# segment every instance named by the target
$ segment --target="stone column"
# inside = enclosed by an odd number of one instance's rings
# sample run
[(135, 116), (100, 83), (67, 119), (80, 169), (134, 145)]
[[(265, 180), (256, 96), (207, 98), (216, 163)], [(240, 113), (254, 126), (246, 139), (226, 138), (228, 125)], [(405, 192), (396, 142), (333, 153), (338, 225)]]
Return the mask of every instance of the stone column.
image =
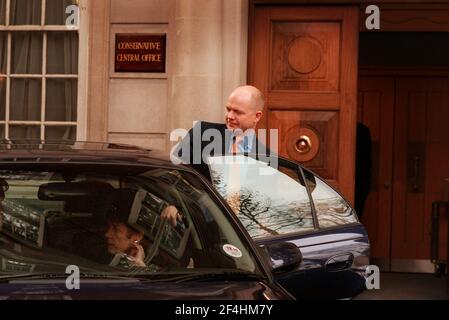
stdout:
[(223, 100), (222, 104), (224, 106), (230, 93), (238, 86), (247, 83), (247, 62), (248, 32), (248, 0), (224, 0), (223, 3), (223, 89)]
[(222, 74), (223, 60), (222, 19), (223, 0), (176, 0), (169, 41), (173, 43), (171, 59), (172, 66), (168, 100), (170, 109), (169, 118), (169, 129), (180, 128), (191, 129), (193, 120), (220, 121), (223, 117), (223, 113), (220, 107), (223, 101), (222, 96), (223, 72)]
[(169, 79), (169, 94), (168, 98), (169, 106), (168, 127), (170, 131), (177, 128), (191, 129), (194, 120), (200, 120), (218, 122), (224, 122), (224, 105), (230, 92), (238, 85), (246, 83), (248, 0), (175, 0), (169, 25), (169, 42), (171, 39), (173, 45), (170, 55), (171, 65)]
[(89, 58), (88, 77), (87, 116), (86, 127), (87, 129), (86, 140), (95, 141), (107, 141), (108, 125), (108, 84), (109, 56), (109, 39), (110, 25), (109, 21), (110, 11), (110, 0), (97, 0), (95, 1), (89, 1), (88, 5), (90, 18), (89, 19), (90, 24), (89, 35)]

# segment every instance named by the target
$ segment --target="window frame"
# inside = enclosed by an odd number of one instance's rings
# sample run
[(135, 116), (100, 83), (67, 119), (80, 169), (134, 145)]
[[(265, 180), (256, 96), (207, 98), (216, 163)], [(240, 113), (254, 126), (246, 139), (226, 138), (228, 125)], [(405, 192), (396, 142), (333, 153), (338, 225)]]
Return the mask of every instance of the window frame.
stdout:
[[(272, 168), (278, 171), (280, 166), (296, 171), (298, 175), (298, 179), (303, 179), (308, 196), (310, 207), (311, 205), (311, 213), (313, 221), (313, 229), (302, 230), (277, 235), (257, 237), (252, 240), (259, 242), (263, 242), (268, 240), (291, 239), (327, 231), (339, 229), (360, 223), (352, 205), (340, 193), (323, 178), (322, 178), (310, 169), (304, 167), (300, 164), (285, 158), (279, 156), (275, 156), (277, 159), (277, 168)], [(337, 195), (343, 199), (343, 200), (353, 211), (352, 215), (355, 221), (331, 226), (321, 226), (319, 221), (315, 203), (310, 187), (309, 181), (306, 177), (304, 170), (311, 174), (314, 178), (319, 179)], [(265, 160), (263, 155), (260, 159), (256, 154), (249, 154), (245, 153), (244, 155), (263, 162), (270, 162), (269, 158)], [(210, 172), (210, 167), (208, 166), (209, 174)], [(240, 219), (236, 216), (239, 221)]]
[[(79, 9), (79, 26), (69, 27), (65, 25), (45, 25), (46, 4), (47, 0), (41, 0), (41, 10), (40, 25), (10, 25), (10, 16), (11, 0), (6, 0), (5, 20), (5, 24), (0, 26), (0, 32), (6, 33), (6, 74), (0, 75), (6, 82), (5, 91), (6, 95), (5, 100), (5, 119), (0, 120), (0, 124), (4, 129), (4, 135), (6, 139), (10, 139), (10, 126), (24, 126), (29, 127), (38, 126), (40, 131), (40, 140), (45, 140), (46, 128), (51, 127), (75, 127), (76, 131), (76, 140), (85, 140), (86, 134), (86, 119), (87, 95), (88, 45), (89, 9), (87, 0), (76, 0), (75, 3)], [(48, 32), (76, 32), (78, 35), (78, 69), (76, 74), (47, 74), (47, 44)], [(45, 121), (47, 86), (47, 81), (52, 79), (77, 80), (77, 103), (76, 107), (77, 115), (76, 121)], [(13, 74), (11, 69), (12, 55), (12, 40), (15, 32), (42, 32), (42, 68), (40, 74)], [(38, 121), (28, 120), (10, 120), (11, 106), (11, 83), (13, 79), (36, 79), (41, 81), (40, 118)]]
[[(306, 185), (307, 191), (309, 195), (314, 217), (316, 220), (316, 226), (315, 231), (323, 231), (335, 229), (339, 229), (345, 227), (355, 224), (360, 223), (353, 207), (347, 199), (338, 191), (324, 179), (311, 170), (303, 167), (302, 165), (298, 164), (298, 166), (301, 171), (301, 173)], [(334, 193), (338, 196), (344, 201), (346, 205), (350, 207), (355, 221), (353, 222), (349, 222), (342, 224), (337, 224), (330, 226), (324, 226), (320, 225), (320, 219), (319, 219), (314, 198), (312, 194), (311, 188), (308, 180), (305, 175), (304, 170), (306, 170), (310, 174), (316, 179), (320, 180), (325, 185)]]
[[(220, 230), (232, 230), (222, 233), (227, 236), (225, 244), (237, 244), (246, 257), (240, 261), (249, 262), (254, 267), (251, 273), (263, 275), (266, 270), (262, 263), (254, 244), (242, 231), (236, 222), (222, 205), (221, 201), (207, 183), (198, 174), (182, 168), (165, 167), (158, 165), (124, 164), (112, 164), (107, 170), (98, 172), (84, 169), (77, 164), (68, 166), (56, 163), (49, 171), (47, 165), (53, 163), (44, 161), (42, 167), (33, 165), (33, 163), (22, 163), (9, 169), (0, 168), (0, 176), (9, 183), (10, 188), (5, 200), (19, 199), (19, 203), (27, 199), (43, 201), (43, 207), (51, 205), (47, 202), (63, 203), (67, 200), (43, 200), (38, 198), (38, 192), (41, 186), (50, 183), (63, 183), (68, 182), (60, 178), (52, 180), (55, 175), (66, 172), (76, 173), (80, 176), (73, 182), (99, 181), (109, 183), (117, 190), (131, 186), (157, 197), (161, 196), (154, 192), (154, 188), (148, 188), (145, 184), (150, 184), (152, 175), (147, 176), (148, 171), (156, 170), (163, 170), (167, 173), (174, 171), (187, 180), (193, 178), (200, 188), (200, 192), (205, 193), (219, 214), (213, 218), (220, 221)], [(196, 213), (189, 207), (182, 206), (182, 212), (187, 215), (186, 220), (190, 225), (190, 236), (196, 233), (201, 245), (201, 250), (213, 249), (213, 246), (208, 247), (209, 242), (200, 239), (202, 234), (194, 217), (204, 213)], [(35, 245), (9, 231), (4, 233), (18, 243), (44, 252), (50, 247), (46, 243), (46, 234), (43, 230), (39, 242)], [(136, 173), (130, 177), (139, 179), (131, 179), (126, 175), (122, 176), (126, 172), (125, 168), (117, 172), (108, 172), (116, 167), (128, 167), (130, 165), (140, 168), (147, 168), (146, 172)], [(12, 191), (20, 195), (23, 187), (31, 189), (28, 195), (30, 198), (20, 196), (16, 198), (10, 196)], [(39, 229), (47, 228), (44, 215), (42, 210), (39, 217)], [(30, 179), (16, 178), (15, 175), (32, 176), (37, 175), (38, 179)], [(166, 188), (177, 190), (176, 185), (167, 184)], [(234, 259), (237, 269), (242, 264), (238, 259)], [(11, 182), (24, 181), (29, 184), (15, 184)], [(184, 198), (179, 198), (180, 204), (184, 202)], [(78, 216), (63, 216), (64, 219)], [(10, 173), (11, 178), (4, 178)], [(122, 182), (129, 185), (123, 187)], [(165, 202), (169, 200), (161, 197)], [(165, 249), (158, 249), (164, 251), (169, 254)], [(220, 269), (223, 267), (210, 267)], [(144, 236), (148, 238), (146, 231)], [(219, 241), (214, 244), (221, 244)], [(179, 260), (180, 257), (173, 257)], [(96, 165), (100, 163), (90, 163)], [(40, 173), (46, 174), (39, 176)], [(2, 213), (0, 209), (0, 218)]]
[[(320, 231), (314, 203), (310, 191), (308, 184), (305, 182), (304, 187), (306, 193), (308, 198), (308, 203), (310, 207), (310, 215), (312, 219), (313, 227), (302, 230), (298, 229), (298, 230), (280, 234), (276, 235), (266, 235), (253, 238), (251, 235), (253, 241), (261, 242), (260, 241), (280, 239), (287, 238), (295, 238), (295, 237), (314, 233)], [(283, 174), (284, 175), (288, 175), (279, 170), (281, 166), (293, 171), (297, 174), (297, 178), (298, 180), (302, 179), (306, 181), (303, 173), (302, 168), (299, 164), (280, 157), (279, 156), (275, 156), (277, 159), (277, 167), (271, 167), (275, 170)], [(263, 157), (265, 156), (260, 157), (255, 154), (244, 153), (243, 155), (247, 157), (251, 157), (252, 159), (270, 164), (270, 160)], [(210, 181), (222, 198), (223, 196), (216, 188), (212, 181)], [(210, 171), (210, 166), (207, 167), (212, 178), (212, 174)], [(235, 216), (239, 221), (240, 219), (236, 214)], [(300, 185), (300, 181), (294, 180)], [(243, 225), (241, 221), (239, 222)], [(226, 202), (228, 201), (224, 199)], [(248, 232), (248, 230), (244, 229)]]

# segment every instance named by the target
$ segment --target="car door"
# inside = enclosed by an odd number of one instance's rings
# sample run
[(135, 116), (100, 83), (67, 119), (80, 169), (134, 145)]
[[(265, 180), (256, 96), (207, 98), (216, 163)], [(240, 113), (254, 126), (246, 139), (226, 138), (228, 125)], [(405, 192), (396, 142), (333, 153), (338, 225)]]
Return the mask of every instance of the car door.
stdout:
[(365, 288), (365, 271), (369, 261), (369, 244), (367, 234), (363, 226), (357, 219), (355, 212), (341, 196), (322, 179), (300, 165), (280, 157), (258, 158), (252, 155), (230, 155), (210, 157), (208, 163), (213, 185), (227, 201), (253, 239), (262, 247), (279, 242), (292, 242), (301, 250), (303, 259), (298, 269), (276, 275), (276, 280), (298, 299), (338, 299), (352, 297)]

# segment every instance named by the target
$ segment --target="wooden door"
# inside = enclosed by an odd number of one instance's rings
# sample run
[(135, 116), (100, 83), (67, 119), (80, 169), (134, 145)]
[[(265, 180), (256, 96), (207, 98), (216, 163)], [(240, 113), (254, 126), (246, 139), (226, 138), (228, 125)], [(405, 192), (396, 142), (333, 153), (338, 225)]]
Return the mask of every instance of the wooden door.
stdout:
[[(393, 188), (394, 198), (392, 216), (392, 259), (413, 259), (430, 260), (430, 238), (431, 208), (432, 202), (443, 198), (444, 179), (449, 177), (449, 78), (398, 78), (397, 83), (395, 121), (394, 166), (394, 183)], [(443, 227), (440, 237), (440, 257), (444, 257), (447, 250), (447, 227)]]
[(249, 31), (250, 36), (249, 55), (249, 82), (263, 91), (267, 101), (259, 128), (278, 129), (278, 143), (280, 155), (300, 162), (317, 173), (339, 189), (348, 200), (353, 201), (357, 84), (358, 20), (358, 6), (342, 7), (284, 6), (280, 7), (262, 6), (255, 6), (251, 16)]
[[(393, 140), (395, 81), (393, 77), (360, 77), (358, 89), (359, 93), (358, 100), (357, 120), (366, 125), (369, 129), (372, 142), (371, 147), (371, 171), (370, 192), (366, 201), (362, 217), (362, 221), (367, 230), (369, 236), (371, 247), (371, 258), (386, 260), (390, 258), (391, 214), (393, 167)], [(385, 269), (389, 268), (388, 264)]]

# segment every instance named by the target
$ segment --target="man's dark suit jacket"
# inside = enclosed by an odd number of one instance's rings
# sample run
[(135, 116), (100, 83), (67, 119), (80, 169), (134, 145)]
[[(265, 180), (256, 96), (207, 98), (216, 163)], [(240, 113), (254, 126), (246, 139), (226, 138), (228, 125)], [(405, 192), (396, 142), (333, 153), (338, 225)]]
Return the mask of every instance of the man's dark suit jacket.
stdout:
[(372, 154), (372, 142), (369, 128), (365, 125), (357, 121), (356, 140), (356, 163), (355, 186), (355, 209), (358, 216), (360, 221), (361, 220), (363, 213), (366, 200), (370, 192), (372, 169), (372, 162), (371, 158)]
[[(206, 122), (197, 122), (193, 128), (189, 131), (187, 136), (183, 139), (175, 149), (174, 154), (181, 159), (183, 162), (192, 164), (193, 167), (211, 181), (211, 179), (208, 166), (202, 158), (203, 150), (207, 148), (207, 154), (213, 156), (230, 154), (230, 148), (233, 141), (233, 135), (231, 131), (227, 129), (225, 124)], [(258, 151), (268, 155), (270, 151), (261, 143), (254, 136), (249, 153), (258, 153)], [(216, 136), (212, 134), (214, 131), (220, 134)], [(215, 141), (215, 139), (219, 139), (219, 141)], [(214, 144), (215, 148), (211, 148)], [(195, 143), (194, 145), (194, 139), (196, 139)]]

